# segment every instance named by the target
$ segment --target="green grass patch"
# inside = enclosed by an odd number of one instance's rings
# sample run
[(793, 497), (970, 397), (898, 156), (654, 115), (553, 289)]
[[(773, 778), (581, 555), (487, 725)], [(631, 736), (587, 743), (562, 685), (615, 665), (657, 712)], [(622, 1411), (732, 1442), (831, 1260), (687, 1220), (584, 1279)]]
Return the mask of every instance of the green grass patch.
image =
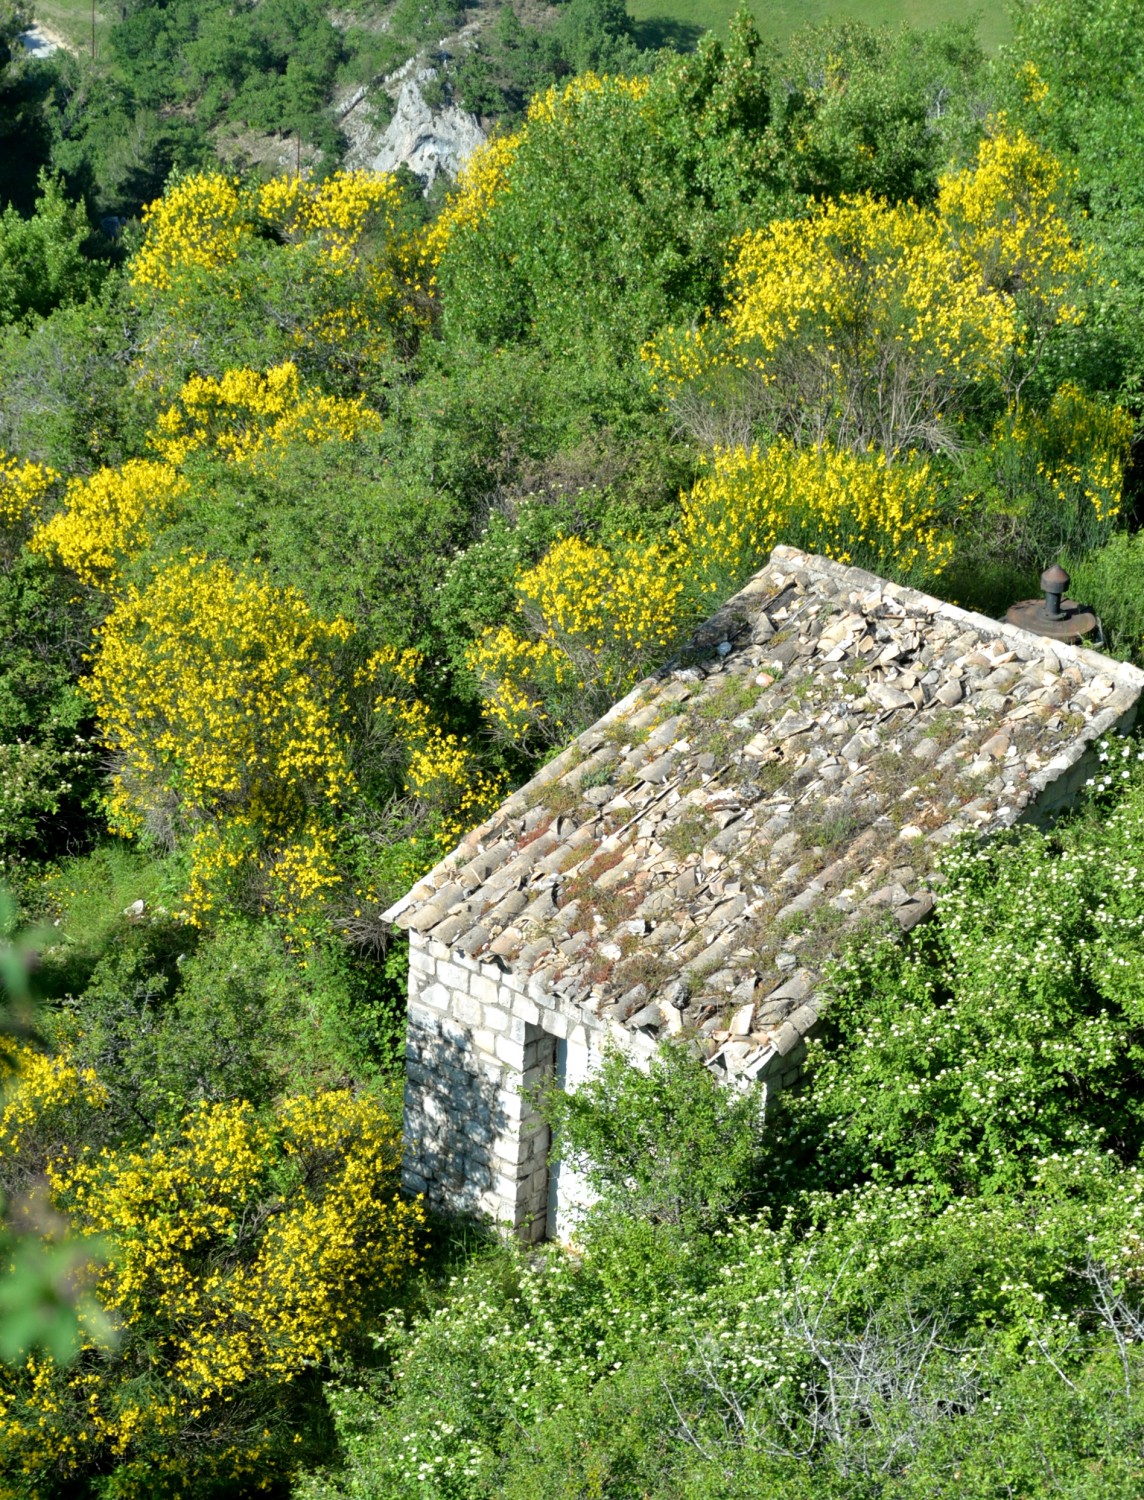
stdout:
[[(64, 39), (75, 50), (90, 58), (92, 49), (93, 21), (93, 8), (89, 0), (35, 0), (34, 20)], [(109, 61), (109, 39), (113, 17), (101, 7), (94, 9), (95, 53), (97, 60)]]
[[(932, 27), (973, 18), (975, 12), (954, 0), (751, 0), (751, 9), (763, 35), (783, 45), (800, 28), (833, 20), (858, 20), (873, 25)], [(693, 45), (704, 31), (712, 29), (724, 36), (740, 0), (629, 0), (628, 11), (636, 25), (640, 44), (647, 46)], [(1006, 9), (994, 0), (976, 9), (978, 35), (987, 51), (994, 51), (1011, 37), (1011, 29)]]
[[(117, 926), (124, 921), (124, 910), (142, 898), (147, 912), (170, 897), (171, 861), (146, 857), (132, 845), (112, 839), (90, 853), (60, 863), (46, 875), (41, 887), (42, 897), (38, 914), (55, 928), (59, 941), (55, 956), (64, 967), (99, 956)], [(50, 967), (54, 958), (50, 951), (45, 957)]]

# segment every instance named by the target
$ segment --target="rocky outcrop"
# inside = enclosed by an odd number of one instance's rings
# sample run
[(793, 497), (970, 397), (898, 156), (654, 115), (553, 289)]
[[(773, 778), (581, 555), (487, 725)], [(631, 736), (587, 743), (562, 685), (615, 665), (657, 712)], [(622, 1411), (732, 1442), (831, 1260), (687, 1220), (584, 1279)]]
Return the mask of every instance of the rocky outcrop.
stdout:
[(19, 36), (18, 40), (26, 53), (37, 59), (46, 58), (61, 50), (76, 51), (58, 32), (41, 23), (37, 22)]
[(341, 125), (351, 145), (346, 157), (347, 167), (391, 172), (403, 164), (422, 179), (427, 190), (441, 172), (451, 179), (485, 137), (477, 117), (451, 104), (435, 110), (426, 102), (421, 88), (438, 77), (435, 69), (422, 67), (400, 81), (395, 110), (387, 125), (380, 129), (376, 108), (362, 91), (353, 97), (343, 115)]

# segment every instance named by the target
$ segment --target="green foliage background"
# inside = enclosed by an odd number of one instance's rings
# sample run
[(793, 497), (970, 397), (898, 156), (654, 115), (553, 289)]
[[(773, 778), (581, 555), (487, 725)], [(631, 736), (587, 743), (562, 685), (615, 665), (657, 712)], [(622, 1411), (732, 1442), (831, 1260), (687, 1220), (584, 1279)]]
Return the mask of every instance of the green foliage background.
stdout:
[[(601, 1192), (576, 1249), (521, 1254), (445, 1223), (420, 1274), (368, 1323), (333, 1338), (289, 1408), (306, 1443), (274, 1449), (274, 1493), (320, 1498), (727, 1497), (1137, 1496), (1144, 1476), (1144, 1182), (1141, 1178), (1144, 790), (1136, 742), (1112, 745), (1079, 814), (1055, 829), (953, 853), (937, 920), (903, 944), (867, 943), (834, 972), (830, 1033), (815, 1047), (804, 1088), (760, 1117), (757, 1100), (730, 1098), (682, 1051), (667, 1051), (645, 1077), (614, 1058), (575, 1096), (548, 1102), (562, 1150)], [(1039, 413), (1064, 381), (1139, 418), (1144, 271), (1138, 240), (1144, 9), (1138, 0), (1024, 0), (978, 27), (894, 31), (771, 7), (764, 28), (695, 10), (571, 0), (543, 16), (501, 7), (478, 49), (456, 59), (440, 93), (512, 127), (534, 93), (587, 68), (648, 76), (647, 109), (605, 99), (584, 109), (577, 138), (534, 122), (516, 191), (442, 264), (439, 286), (379, 359), (308, 345), (298, 357), (316, 390), (368, 401), (380, 423), (356, 440), (289, 444), (264, 468), (196, 458), (183, 503), (133, 566), (138, 580), (191, 550), (298, 590), (314, 615), (353, 622), (358, 663), (374, 651), (419, 652), (418, 692), (447, 732), (470, 736), (486, 768), (519, 783), (536, 760), (492, 743), (466, 651), (484, 630), (515, 618), (518, 577), (560, 539), (665, 538), (705, 455), (650, 388), (638, 350), (667, 323), (690, 326), (721, 306), (727, 248), (738, 233), (852, 193), (932, 204), (941, 172), (971, 161), (991, 110), (1054, 151), (1071, 173), (1063, 210), (1100, 256), (1080, 325), (1055, 331), (1023, 389)], [(107, 756), (80, 680), (108, 599), (7, 538), (0, 550), (0, 869), (16, 900), (3, 915), (6, 964), (23, 921), (36, 921), (42, 1044), (94, 1070), (108, 1099), (0, 1162), (19, 1277), (0, 1287), (9, 1373), (35, 1345), (74, 1355), (72, 1262), (43, 1260), (15, 1219), (53, 1150), (139, 1149), (201, 1106), (246, 1100), (267, 1120), (285, 1096), (347, 1086), (400, 1111), (404, 956), (375, 918), (423, 869), (435, 810), (411, 806), (392, 739), (378, 738), (342, 835), (348, 885), (367, 875), (377, 888), (356, 928), (339, 907), (305, 951), (254, 909), (196, 928), (179, 917), (188, 851), (106, 833)], [(100, 29), (98, 57), (28, 61), (12, 45), (26, 17), (0, 6), (0, 447), (77, 479), (141, 454), (172, 383), (286, 357), (319, 298), (267, 237), (218, 279), (188, 283), (182, 310), (136, 296), (122, 270), (141, 233), (133, 218), (175, 172), (213, 166), (226, 130), (296, 136), (319, 177), (340, 158), (334, 93), (386, 72), (471, 18), (466, 7), (399, 0), (385, 11), (359, 0), (333, 19), (316, 0), (264, 0), (256, 6), (127, 0)], [(1100, 609), (1110, 651), (1139, 660), (1144, 646), (1144, 566), (1134, 457), (1117, 531), (1099, 547), (1032, 491), (1038, 453), (1007, 451), (991, 409), (968, 413), (942, 474), (962, 522), (946, 592), (995, 613), (1024, 593), (1063, 538), (1076, 590)], [(84, 1496), (186, 1493), (176, 1446), (138, 1461), (102, 1456), (82, 1478)], [(75, 1481), (8, 1472), (0, 1482), (22, 1497), (76, 1495)], [(431, 223), (441, 202), (406, 180), (402, 225)], [(47, 1316), (12, 1322), (21, 1295)], [(907, 17), (925, 25), (946, 17), (935, 3)]]

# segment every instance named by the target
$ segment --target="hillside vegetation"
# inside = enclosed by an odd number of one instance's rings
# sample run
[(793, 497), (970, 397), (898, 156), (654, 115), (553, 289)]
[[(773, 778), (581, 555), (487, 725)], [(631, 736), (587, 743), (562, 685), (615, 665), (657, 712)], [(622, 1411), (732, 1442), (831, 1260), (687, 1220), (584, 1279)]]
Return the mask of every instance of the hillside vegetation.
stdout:
[[(1139, 246), (1144, 8), (1137, 0), (1021, 0), (1008, 49), (989, 61), (971, 31), (811, 27), (775, 51), (745, 11), (689, 53), (642, 51), (624, 16), (592, 6), (497, 23), (503, 70), (449, 86), (495, 90), (501, 124), (441, 202), (399, 177), (341, 170), (329, 102), (359, 42), (304, 0), (224, 7), (127, 4), (108, 32), (114, 70), (0, 54), (0, 132), (37, 150), (0, 160), (0, 746), (0, 980), (5, 988), (0, 1163), (9, 1274), (0, 1281), (0, 1493), (35, 1500), (207, 1497), (710, 1497), (1137, 1496), (1144, 1471), (1141, 1128), (1144, 751), (1112, 741), (1079, 809), (1053, 830), (951, 851), (937, 918), (902, 944), (869, 937), (831, 974), (831, 1031), (812, 1051), (805, 1086), (770, 1109), (721, 1092), (685, 1048), (665, 1050), (648, 1078), (614, 1058), (577, 1094), (547, 1100), (559, 1143), (601, 1192), (576, 1249), (517, 1253), (403, 1195), (399, 1172), (405, 954), (380, 914), (561, 744), (672, 652), (785, 541), (997, 614), (1061, 557), (1103, 619), (1108, 651), (1144, 658), (1144, 557), (1137, 528), (1144, 264)], [(308, 174), (236, 173), (216, 159), (217, 128), (239, 118), (310, 144)], [(115, 206), (138, 217), (113, 238), (92, 225)], [(5, 8), (9, 42), (27, 18)]]
[[(18, 50), (3, 127), (12, 149), (0, 174), (0, 195), (30, 211), (38, 168), (62, 173), (72, 197), (82, 196), (95, 222), (132, 216), (161, 191), (169, 171), (201, 168), (216, 160), (328, 171), (342, 160), (363, 89), (375, 128), (388, 122), (402, 70), (416, 61), (437, 73), (423, 88), (434, 109), (453, 102), (491, 122), (518, 123), (531, 94), (582, 71), (644, 74), (656, 65), (657, 49), (692, 50), (708, 26), (724, 36), (734, 7), (626, 11), (620, 0), (570, 0), (515, 7), (504, 0), (359, 0), (331, 9), (324, 0), (166, 0), (122, 0), (97, 10), (93, 52), (92, 10), (84, 0), (44, 0), (35, 14), (67, 48), (33, 63)], [(886, 0), (876, 14), (838, 7), (762, 8), (756, 18), (765, 39), (786, 45), (797, 28), (845, 19), (894, 26), (904, 22), (933, 26), (960, 21), (959, 10), (944, 0), (920, 8)], [(1000, 11), (966, 30), (991, 48), (1006, 35)], [(13, 35), (32, 12), (8, 0)]]
[[(990, 52), (1010, 40), (1012, 33), (1008, 9), (995, 3), (971, 8), (945, 0), (760, 0), (749, 7), (760, 33), (767, 39), (785, 45), (797, 31), (812, 26), (849, 21), (894, 28), (904, 25), (921, 29), (937, 28), (947, 24), (970, 21), (983, 47)], [(665, 46), (694, 41), (707, 29), (724, 36), (737, 9), (732, 0), (629, 0), (628, 11), (636, 25), (637, 36), (646, 44), (654, 40)]]

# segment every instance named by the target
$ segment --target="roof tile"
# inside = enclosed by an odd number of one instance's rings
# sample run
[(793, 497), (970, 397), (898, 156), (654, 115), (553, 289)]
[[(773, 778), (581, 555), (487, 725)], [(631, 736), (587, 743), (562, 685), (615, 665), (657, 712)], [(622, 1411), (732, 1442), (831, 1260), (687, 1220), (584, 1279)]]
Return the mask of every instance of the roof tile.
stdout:
[[(934, 906), (928, 873), (939, 849), (963, 832), (988, 833), (1014, 823), (1054, 779), (1073, 770), (1093, 740), (1135, 710), (1144, 674), (1092, 651), (1051, 642), (839, 564), (780, 546), (764, 569), (699, 630), (682, 657), (643, 682), (522, 789), (386, 915), (400, 926), (500, 962), (538, 993), (556, 989), (630, 1035), (664, 1036), (686, 1029), (725, 1037), (709, 1061), (736, 1078), (748, 1078), (790, 1053), (817, 1018), (816, 974), (845, 937), (873, 919), (907, 931)], [(640, 977), (649, 961), (662, 965), (675, 990), (653, 986)], [(606, 768), (609, 781), (581, 791)], [(559, 786), (558, 817), (546, 802)]]

